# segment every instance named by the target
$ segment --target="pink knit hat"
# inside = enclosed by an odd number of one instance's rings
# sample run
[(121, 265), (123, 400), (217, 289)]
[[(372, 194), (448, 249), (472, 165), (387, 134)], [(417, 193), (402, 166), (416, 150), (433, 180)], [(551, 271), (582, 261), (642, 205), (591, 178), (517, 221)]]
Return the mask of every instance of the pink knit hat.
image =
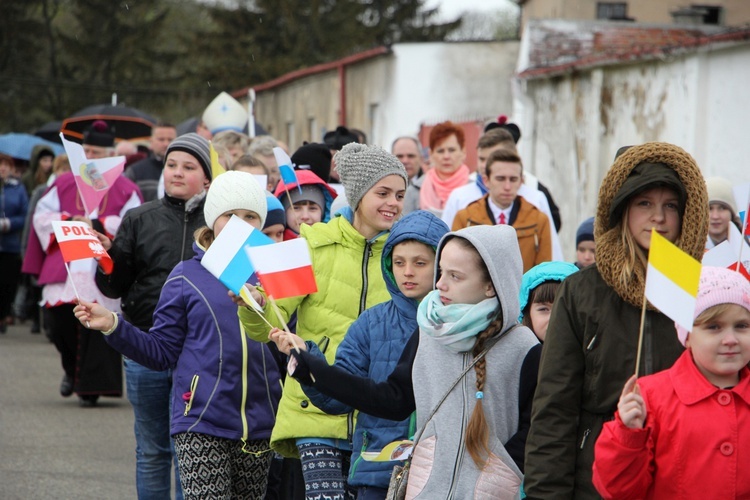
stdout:
[[(750, 310), (750, 283), (744, 276), (737, 272), (724, 268), (704, 266), (701, 271), (700, 280), (694, 315), (694, 319), (711, 307), (722, 304), (736, 304)], [(680, 342), (684, 345), (689, 332), (675, 323)]]

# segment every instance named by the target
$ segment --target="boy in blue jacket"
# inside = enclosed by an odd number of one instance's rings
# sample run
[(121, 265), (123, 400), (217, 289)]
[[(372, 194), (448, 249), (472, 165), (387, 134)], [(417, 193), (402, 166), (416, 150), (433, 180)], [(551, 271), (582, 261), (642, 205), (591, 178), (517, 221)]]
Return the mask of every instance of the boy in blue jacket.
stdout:
[[(393, 226), (383, 251), (381, 265), (386, 285), (392, 299), (367, 310), (351, 325), (337, 351), (335, 365), (357, 375), (371, 378), (376, 381), (384, 381), (395, 367), (407, 342), (418, 327), (416, 318), (418, 304), (433, 288), (435, 250), (442, 236), (449, 231), (447, 225), (431, 213), (420, 210), (407, 215)], [(351, 462), (348, 481), (357, 491), (357, 498), (369, 500), (385, 498), (391, 473), (396, 462), (365, 462), (360, 454), (364, 451), (379, 451), (390, 442), (408, 438), (414, 430), (410, 424), (411, 418), (400, 421), (387, 420), (360, 413), (354, 430)], [(353, 412), (352, 408), (322, 394), (308, 386), (302, 386), (306, 394), (316, 406), (331, 414), (343, 414)], [(306, 342), (309, 353), (324, 357), (316, 343)]]

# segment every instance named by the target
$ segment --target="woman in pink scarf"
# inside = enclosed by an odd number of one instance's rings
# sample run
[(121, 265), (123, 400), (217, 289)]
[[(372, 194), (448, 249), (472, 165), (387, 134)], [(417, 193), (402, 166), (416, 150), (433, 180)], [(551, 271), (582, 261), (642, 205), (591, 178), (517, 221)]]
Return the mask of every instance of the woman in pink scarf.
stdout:
[(450, 193), (456, 188), (463, 186), (469, 182), (469, 168), (463, 163), (466, 157), (465, 144), (465, 136), (462, 127), (451, 122), (447, 121), (438, 124), (431, 130), (429, 138), (430, 154), (430, 168), (425, 175), (420, 191), (419, 208), (430, 211), (439, 216), (442, 211)]

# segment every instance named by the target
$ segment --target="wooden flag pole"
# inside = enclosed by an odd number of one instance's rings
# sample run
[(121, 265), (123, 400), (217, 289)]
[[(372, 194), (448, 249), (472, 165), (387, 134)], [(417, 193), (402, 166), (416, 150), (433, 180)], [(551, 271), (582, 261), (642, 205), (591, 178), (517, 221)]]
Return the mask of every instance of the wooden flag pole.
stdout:
[(636, 378), (638, 378), (639, 373), (640, 361), (642, 352), (643, 336), (644, 338), (645, 321), (647, 302), (645, 291), (645, 285), (644, 288), (644, 292), (641, 315), (639, 333), (636, 362), (635, 373)]
[(261, 306), (254, 300), (245, 286), (244, 286), (240, 291), (239, 295), (249, 306), (249, 308), (256, 312), (261, 318), (269, 327), (274, 328), (274, 325), (269, 322), (266, 318), (262, 310), (258, 310), (255, 306)]
[[(742, 264), (742, 255), (745, 244), (745, 234), (747, 230), (748, 226), (748, 221), (750, 218), (750, 207), (745, 207), (745, 215), (744, 220), (742, 226), (740, 240), (740, 249), (737, 263), (735, 267), (735, 271), (738, 272), (740, 271), (740, 266), (744, 264)], [(748, 197), (750, 199), (750, 192)]]
[[(294, 205), (292, 201), (290, 193), (288, 187), (285, 182), (284, 187), (284, 189), (286, 193), (289, 203), (289, 207), (292, 211), (292, 213), (294, 217), (298, 228), (299, 230), (300, 222), (298, 218), (294, 209)], [(299, 188), (299, 184), (298, 182), (298, 186)]]
[[(67, 261), (64, 261), (64, 264), (71, 282), (75, 294), (79, 304), (80, 304), (81, 299), (76, 286)], [(89, 328), (90, 330), (90, 323), (87, 319), (86, 324), (88, 329)]]
[[(279, 308), (276, 302), (273, 297), (269, 295), (268, 298), (279, 320), (283, 326), (284, 331), (291, 336), (291, 333), (286, 322), (284, 320), (282, 316)], [(292, 342), (295, 350), (299, 355), (301, 351), (296, 343)], [(313, 382), (316, 382), (316, 380), (312, 373), (310, 373), (310, 377)]]

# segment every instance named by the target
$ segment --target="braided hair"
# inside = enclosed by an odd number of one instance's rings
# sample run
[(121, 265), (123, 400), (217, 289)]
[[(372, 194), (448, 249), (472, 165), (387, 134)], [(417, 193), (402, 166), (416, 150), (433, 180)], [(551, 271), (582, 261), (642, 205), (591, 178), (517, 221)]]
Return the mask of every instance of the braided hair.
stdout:
[[(476, 378), (477, 401), (469, 421), (465, 434), (466, 448), (475, 463), (480, 470), (483, 468), (490, 453), (489, 444), (489, 431), (483, 408), (483, 394), (486, 372), (486, 357), (482, 357), (474, 366)], [(502, 328), (503, 322), (502, 310), (498, 309), (498, 313), (488, 326), (478, 336), (473, 351), (474, 357), (478, 356), (484, 349), (487, 341)]]

